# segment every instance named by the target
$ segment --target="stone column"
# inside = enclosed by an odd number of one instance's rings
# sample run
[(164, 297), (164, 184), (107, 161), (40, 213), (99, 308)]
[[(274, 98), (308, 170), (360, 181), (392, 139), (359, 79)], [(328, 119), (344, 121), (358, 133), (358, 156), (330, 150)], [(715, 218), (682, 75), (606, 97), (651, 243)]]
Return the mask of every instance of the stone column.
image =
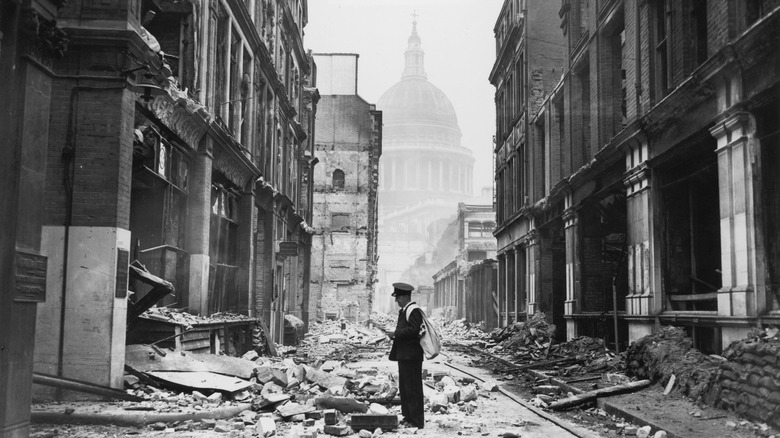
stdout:
[(498, 282), (497, 306), (498, 312), (497, 319), (499, 327), (504, 327), (503, 322), (504, 321), (501, 312), (505, 308), (506, 286), (506, 254), (502, 253), (497, 256), (498, 268), (497, 278)]
[(209, 271), (210, 258), (209, 254), (211, 210), (211, 178), (213, 157), (210, 137), (206, 136), (203, 141), (205, 143), (200, 153), (193, 157), (192, 168), (189, 185), (188, 210), (189, 214), (188, 229), (188, 245), (187, 249), (190, 255), (190, 265), (188, 297), (189, 313), (208, 315)]
[(645, 321), (635, 319), (629, 320), (629, 342), (652, 333), (654, 324), (649, 317), (661, 312), (661, 288), (660, 255), (656, 249), (658, 239), (655, 235), (657, 231), (654, 224), (655, 208), (650, 183), (650, 170), (647, 165), (649, 154), (648, 141), (642, 134), (629, 141), (626, 151), (626, 161), (627, 175), (623, 181), (626, 188), (627, 230), (628, 294), (626, 298), (626, 314), (648, 316)]
[(568, 193), (564, 199), (565, 209), (562, 216), (564, 222), (566, 253), (566, 299), (564, 305), (564, 314), (566, 321), (567, 339), (572, 339), (578, 336), (577, 324), (573, 316), (580, 312), (580, 308), (578, 304), (578, 299), (580, 296), (580, 274), (578, 253), (579, 249), (578, 241), (579, 237), (579, 223), (577, 209), (571, 205), (573, 204), (572, 194)]
[(236, 282), (238, 297), (237, 309), (240, 314), (254, 314), (254, 299), (252, 295), (254, 280), (253, 275), (254, 269), (254, 229), (256, 228), (257, 214), (257, 209), (255, 205), (255, 197), (254, 192), (250, 191), (242, 194), (239, 201), (238, 234), (237, 241), (239, 257), (238, 261), (239, 265), (237, 282)]
[[(766, 309), (766, 273), (761, 204), (761, 175), (762, 165), (760, 143), (755, 137), (755, 121), (751, 113), (737, 112), (728, 115), (717, 122), (710, 131), (717, 140), (718, 168), (719, 173), (722, 287), (718, 292), (718, 315), (740, 317), (761, 315)], [(746, 334), (748, 329), (724, 327), (722, 331), (723, 345)]]
[(516, 296), (517, 292), (516, 287), (516, 277), (515, 262), (516, 256), (514, 247), (510, 247), (506, 253), (506, 273), (507, 271), (506, 280), (506, 299), (505, 310), (506, 314), (504, 320), (507, 327), (513, 322), (512, 313), (514, 311), (516, 303)]
[(528, 256), (526, 261), (527, 265), (528, 278), (527, 305), (527, 315), (531, 317), (539, 308), (537, 296), (537, 291), (540, 290), (541, 274), (540, 270), (541, 262), (541, 247), (540, 245), (538, 231), (532, 230), (526, 235), (527, 254)]
[(519, 315), (526, 310), (521, 307), (523, 303), (522, 299), (523, 295), (525, 275), (524, 270), (525, 250), (526, 249), (519, 245), (514, 247), (515, 259), (515, 275), (514, 282), (515, 286), (514, 309), (514, 320), (515, 322), (519, 321), (520, 317)]

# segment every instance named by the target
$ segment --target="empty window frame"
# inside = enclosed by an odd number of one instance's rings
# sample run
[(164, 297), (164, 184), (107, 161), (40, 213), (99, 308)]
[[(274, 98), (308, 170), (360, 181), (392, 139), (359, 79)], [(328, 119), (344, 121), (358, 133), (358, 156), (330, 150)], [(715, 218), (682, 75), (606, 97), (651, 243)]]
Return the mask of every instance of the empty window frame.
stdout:
[(334, 190), (344, 190), (345, 186), (345, 175), (344, 171), (340, 169), (333, 170), (332, 179), (332, 186)]

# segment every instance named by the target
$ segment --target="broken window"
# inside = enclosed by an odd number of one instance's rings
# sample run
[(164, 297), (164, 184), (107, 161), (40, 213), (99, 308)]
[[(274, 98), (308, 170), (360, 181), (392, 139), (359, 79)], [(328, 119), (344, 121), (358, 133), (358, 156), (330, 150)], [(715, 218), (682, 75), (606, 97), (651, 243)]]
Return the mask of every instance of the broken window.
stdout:
[(194, 30), (192, 15), (192, 4), (188, 2), (165, 2), (149, 0), (143, 0), (141, 9), (142, 25), (157, 41), (165, 62), (170, 69), (171, 76), (176, 77), (180, 88), (193, 88), (195, 47), (191, 43)]
[(690, 311), (717, 311), (717, 292), (722, 285), (721, 272), (721, 250), (718, 175), (716, 157), (714, 153), (715, 145), (711, 144), (711, 149), (686, 159), (680, 164), (662, 173), (663, 177), (662, 190), (664, 219), (666, 261), (664, 283), (667, 310)]
[(211, 313), (223, 311), (238, 311), (238, 291), (236, 281), (238, 270), (238, 206), (239, 196), (237, 188), (220, 175), (215, 173), (212, 177), (211, 203), (210, 238), (209, 254), (210, 258), (209, 295), (209, 309)]
[(220, 1), (217, 6), (218, 10), (216, 20), (217, 22), (215, 38), (216, 42), (214, 66), (214, 101), (215, 107), (214, 111), (215, 115), (223, 120), (225, 119), (226, 103), (228, 99), (227, 92), (228, 77), (227, 74), (228, 61), (227, 57), (229, 52), (228, 50), (229, 28), (230, 24), (229, 19), (223, 5)]
[(627, 124), (626, 85), (626, 54), (624, 50), (625, 46), (625, 28), (622, 14), (617, 14), (610, 22), (605, 25), (604, 56), (609, 62), (610, 68), (603, 76), (605, 91), (602, 98), (609, 100), (610, 105), (600, 105), (600, 111), (603, 115), (603, 125), (606, 131), (603, 140), (607, 141), (624, 128)]
[[(132, 257), (145, 265), (149, 272), (172, 283), (178, 291), (187, 291), (189, 271), (188, 265), (189, 255), (186, 250), (186, 230), (189, 158), (187, 151), (176, 138), (165, 136), (153, 123), (139, 114), (137, 119), (133, 149), (133, 177), (131, 189), (130, 228), (132, 235)], [(151, 288), (139, 282), (129, 286), (136, 294), (130, 299), (135, 301), (142, 298)], [(168, 295), (161, 304), (172, 304), (177, 298)], [(185, 300), (185, 296), (181, 295), (178, 299)], [(187, 304), (179, 301), (182, 306)]]
[(482, 235), (482, 224), (478, 222), (469, 222), (468, 225), (468, 237), (481, 237)]

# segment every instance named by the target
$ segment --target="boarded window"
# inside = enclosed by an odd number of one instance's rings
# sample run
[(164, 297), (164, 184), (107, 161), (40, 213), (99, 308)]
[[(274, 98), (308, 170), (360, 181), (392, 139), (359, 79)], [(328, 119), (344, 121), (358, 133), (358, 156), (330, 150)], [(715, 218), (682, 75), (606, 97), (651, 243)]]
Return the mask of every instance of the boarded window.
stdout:
[(333, 213), (331, 217), (331, 227), (332, 231), (347, 231), (350, 226), (350, 219), (351, 215), (348, 213)]

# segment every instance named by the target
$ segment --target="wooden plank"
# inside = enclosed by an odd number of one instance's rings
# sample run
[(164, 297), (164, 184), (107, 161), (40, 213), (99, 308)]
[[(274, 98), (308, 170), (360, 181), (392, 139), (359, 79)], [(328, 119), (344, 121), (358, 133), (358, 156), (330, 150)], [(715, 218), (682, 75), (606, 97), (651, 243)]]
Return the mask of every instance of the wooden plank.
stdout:
[(651, 385), (651, 380), (641, 380), (639, 381), (631, 382), (624, 384), (595, 390), (579, 394), (559, 400), (550, 404), (549, 409), (554, 410), (560, 410), (576, 406), (594, 400), (600, 397), (638, 391)]
[(206, 340), (182, 342), (183, 350), (188, 351), (192, 351), (196, 349), (205, 349), (207, 352), (210, 348), (210, 342), (207, 338)]
[(708, 301), (717, 299), (717, 292), (710, 292), (712, 293), (692, 294), (687, 294), (683, 295), (679, 294), (668, 294), (669, 300), (677, 302), (682, 301)]
[(188, 332), (182, 335), (182, 340), (186, 342), (187, 341), (198, 340), (209, 339), (209, 330), (199, 330), (195, 329)]

